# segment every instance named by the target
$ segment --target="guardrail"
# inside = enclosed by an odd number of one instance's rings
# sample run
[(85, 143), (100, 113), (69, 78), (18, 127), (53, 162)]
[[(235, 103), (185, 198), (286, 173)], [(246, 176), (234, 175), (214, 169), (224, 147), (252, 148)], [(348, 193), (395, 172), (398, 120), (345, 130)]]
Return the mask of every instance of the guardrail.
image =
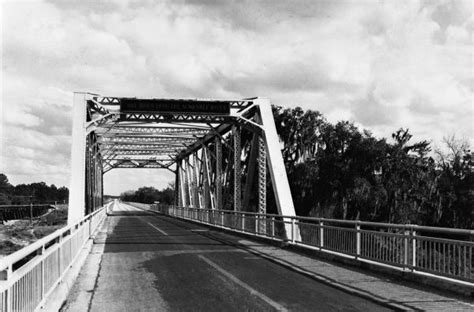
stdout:
[(474, 283), (474, 230), (469, 230), (369, 222), (303, 217), (296, 217), (231, 211), (157, 205), (151, 205), (153, 209), (165, 214), (235, 231), (287, 242), (298, 245), (327, 252), (333, 252), (351, 257), (357, 260), (368, 260), (375, 263), (391, 265), (412, 272), (419, 271), (467, 282)]
[(75, 260), (81, 250), (105, 216), (105, 206), (90, 214), (74, 224), (58, 230), (26, 247), (0, 259), (0, 311), (4, 312), (19, 311), (34, 311), (41, 307)]

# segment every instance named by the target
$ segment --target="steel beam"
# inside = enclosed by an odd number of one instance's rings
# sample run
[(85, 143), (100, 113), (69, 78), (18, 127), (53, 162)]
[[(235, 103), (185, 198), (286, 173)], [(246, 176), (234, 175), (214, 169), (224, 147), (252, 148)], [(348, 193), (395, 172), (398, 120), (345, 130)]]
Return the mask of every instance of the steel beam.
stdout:
[(70, 189), (68, 211), (68, 224), (73, 224), (85, 216), (85, 200), (86, 162), (86, 128), (87, 104), (86, 106), (87, 96), (85, 93), (74, 93), (73, 108), (72, 144), (71, 149), (71, 172)]
[(215, 205), (213, 195), (211, 191), (211, 187), (210, 160), (209, 150), (207, 147), (203, 147), (202, 151), (203, 155), (203, 178), (204, 176), (203, 183), (203, 192), (204, 208), (209, 209), (209, 208), (214, 209), (215, 209)]
[(179, 206), (181, 205), (180, 186), (180, 174), (179, 170), (180, 170), (179, 164), (176, 164), (175, 176), (174, 193), (174, 204), (175, 206)]
[(222, 143), (220, 138), (216, 137), (214, 143), (215, 141), (215, 153), (216, 157), (215, 174), (215, 183), (216, 209), (223, 209), (223, 199), (222, 195), (223, 187), (223, 178), (222, 173), (223, 175), (222, 166)]
[(242, 209), (241, 203), (242, 199), (241, 188), (241, 130), (239, 126), (235, 125), (232, 128), (233, 145), (234, 153), (234, 211), (241, 211)]
[(243, 200), (243, 207), (242, 207), (244, 211), (248, 211), (257, 212), (251, 210), (249, 204), (250, 206), (250, 199), (252, 192), (254, 188), (255, 175), (257, 167), (257, 159), (259, 155), (259, 136), (256, 134), (254, 134), (250, 146), (250, 152), (248, 161), (247, 172), (245, 176), (246, 177), (245, 182), (245, 186)]
[(266, 206), (266, 167), (267, 169), (266, 162), (267, 155), (266, 150), (266, 145), (264, 140), (260, 135), (258, 138), (258, 147), (259, 151), (258, 158), (258, 213), (265, 214), (267, 213)]
[[(264, 131), (263, 133), (266, 147), (267, 159), (270, 170), (270, 174), (277, 208), (280, 215), (289, 216), (296, 216), (290, 188), (281, 151), (279, 138), (277, 133), (272, 111), (270, 100), (263, 98), (257, 98), (254, 101), (259, 107), (262, 124)], [(286, 230), (286, 234), (289, 238), (291, 231), (291, 224), (285, 226)], [(295, 232), (295, 240), (300, 237), (298, 228)]]

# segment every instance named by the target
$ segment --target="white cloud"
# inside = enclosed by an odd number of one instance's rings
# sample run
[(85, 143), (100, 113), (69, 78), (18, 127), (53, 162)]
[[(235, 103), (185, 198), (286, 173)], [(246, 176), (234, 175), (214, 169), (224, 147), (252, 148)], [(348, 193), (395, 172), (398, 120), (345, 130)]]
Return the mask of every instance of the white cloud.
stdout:
[[(436, 144), (447, 134), (457, 132), (473, 141), (472, 123), (474, 114), (472, 102), (474, 90), (472, 32), (474, 20), (471, 1), (395, 1), (333, 2), (300, 0), (289, 3), (282, 1), (255, 1), (224, 3), (189, 1), (185, 3), (171, 1), (109, 2), (8, 2), (3, 4), (2, 87), (3, 168), (12, 181), (27, 182), (34, 178), (64, 184), (68, 183), (69, 140), (72, 96), (72, 91), (87, 91), (109, 95), (147, 97), (175, 97), (238, 98), (258, 95), (269, 97), (276, 104), (320, 110), (331, 120), (349, 119), (379, 135), (388, 136), (399, 127), (409, 127), (417, 139), (432, 139)], [(106, 190), (115, 193), (131, 188), (126, 183), (135, 185), (162, 184), (161, 173), (146, 170), (128, 173), (126, 179)]]

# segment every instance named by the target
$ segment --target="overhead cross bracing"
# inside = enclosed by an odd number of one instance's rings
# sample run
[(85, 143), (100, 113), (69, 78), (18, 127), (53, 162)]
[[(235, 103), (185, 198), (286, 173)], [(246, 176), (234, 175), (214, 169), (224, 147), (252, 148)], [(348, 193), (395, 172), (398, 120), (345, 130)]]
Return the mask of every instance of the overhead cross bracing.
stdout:
[(74, 113), (72, 159), (72, 172), (69, 221), (72, 222), (102, 205), (103, 187), (103, 175), (117, 168), (140, 169), (165, 169), (175, 173), (175, 204), (180, 206), (243, 211), (266, 212), (267, 198), (267, 172), (269, 172), (279, 215), (291, 216), (295, 214), (269, 100), (260, 98), (236, 100), (182, 99), (143, 99), (119, 97), (108, 97), (87, 93), (76, 93), (74, 99)]
[[(88, 103), (90, 122), (101, 121), (95, 130), (97, 137), (96, 142), (102, 155), (107, 155), (106, 160), (103, 164), (104, 173), (116, 168), (162, 168), (169, 169), (175, 162), (178, 157), (179, 152), (189, 149), (196, 141), (204, 139), (205, 135), (212, 131), (224, 121), (230, 124), (237, 122), (233, 116), (226, 114), (207, 114), (203, 111), (190, 113), (181, 111), (167, 112), (147, 111), (117, 110), (124, 101), (130, 104), (164, 104), (170, 107), (187, 105), (192, 109), (194, 104), (212, 104), (237, 109), (243, 109), (253, 104), (251, 100), (237, 101), (189, 100), (159, 99), (147, 99), (119, 98), (92, 96)], [(179, 125), (179, 122), (189, 122), (193, 124)], [(106, 121), (102, 121), (106, 117)]]

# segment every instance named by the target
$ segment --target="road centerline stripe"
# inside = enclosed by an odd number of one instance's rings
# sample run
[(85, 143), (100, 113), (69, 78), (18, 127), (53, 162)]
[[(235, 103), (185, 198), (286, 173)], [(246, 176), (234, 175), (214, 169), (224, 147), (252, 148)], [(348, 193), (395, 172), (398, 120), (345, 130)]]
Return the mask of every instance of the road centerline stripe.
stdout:
[(168, 235), (167, 233), (159, 228), (148, 222), (147, 222), (149, 225), (164, 235)]
[(235, 283), (247, 290), (253, 295), (258, 297), (279, 311), (289, 311), (282, 305), (256, 290), (249, 285), (239, 279), (235, 276), (218, 265), (204, 256), (202, 255), (197, 256), (205, 262), (215, 269), (220, 273)]

